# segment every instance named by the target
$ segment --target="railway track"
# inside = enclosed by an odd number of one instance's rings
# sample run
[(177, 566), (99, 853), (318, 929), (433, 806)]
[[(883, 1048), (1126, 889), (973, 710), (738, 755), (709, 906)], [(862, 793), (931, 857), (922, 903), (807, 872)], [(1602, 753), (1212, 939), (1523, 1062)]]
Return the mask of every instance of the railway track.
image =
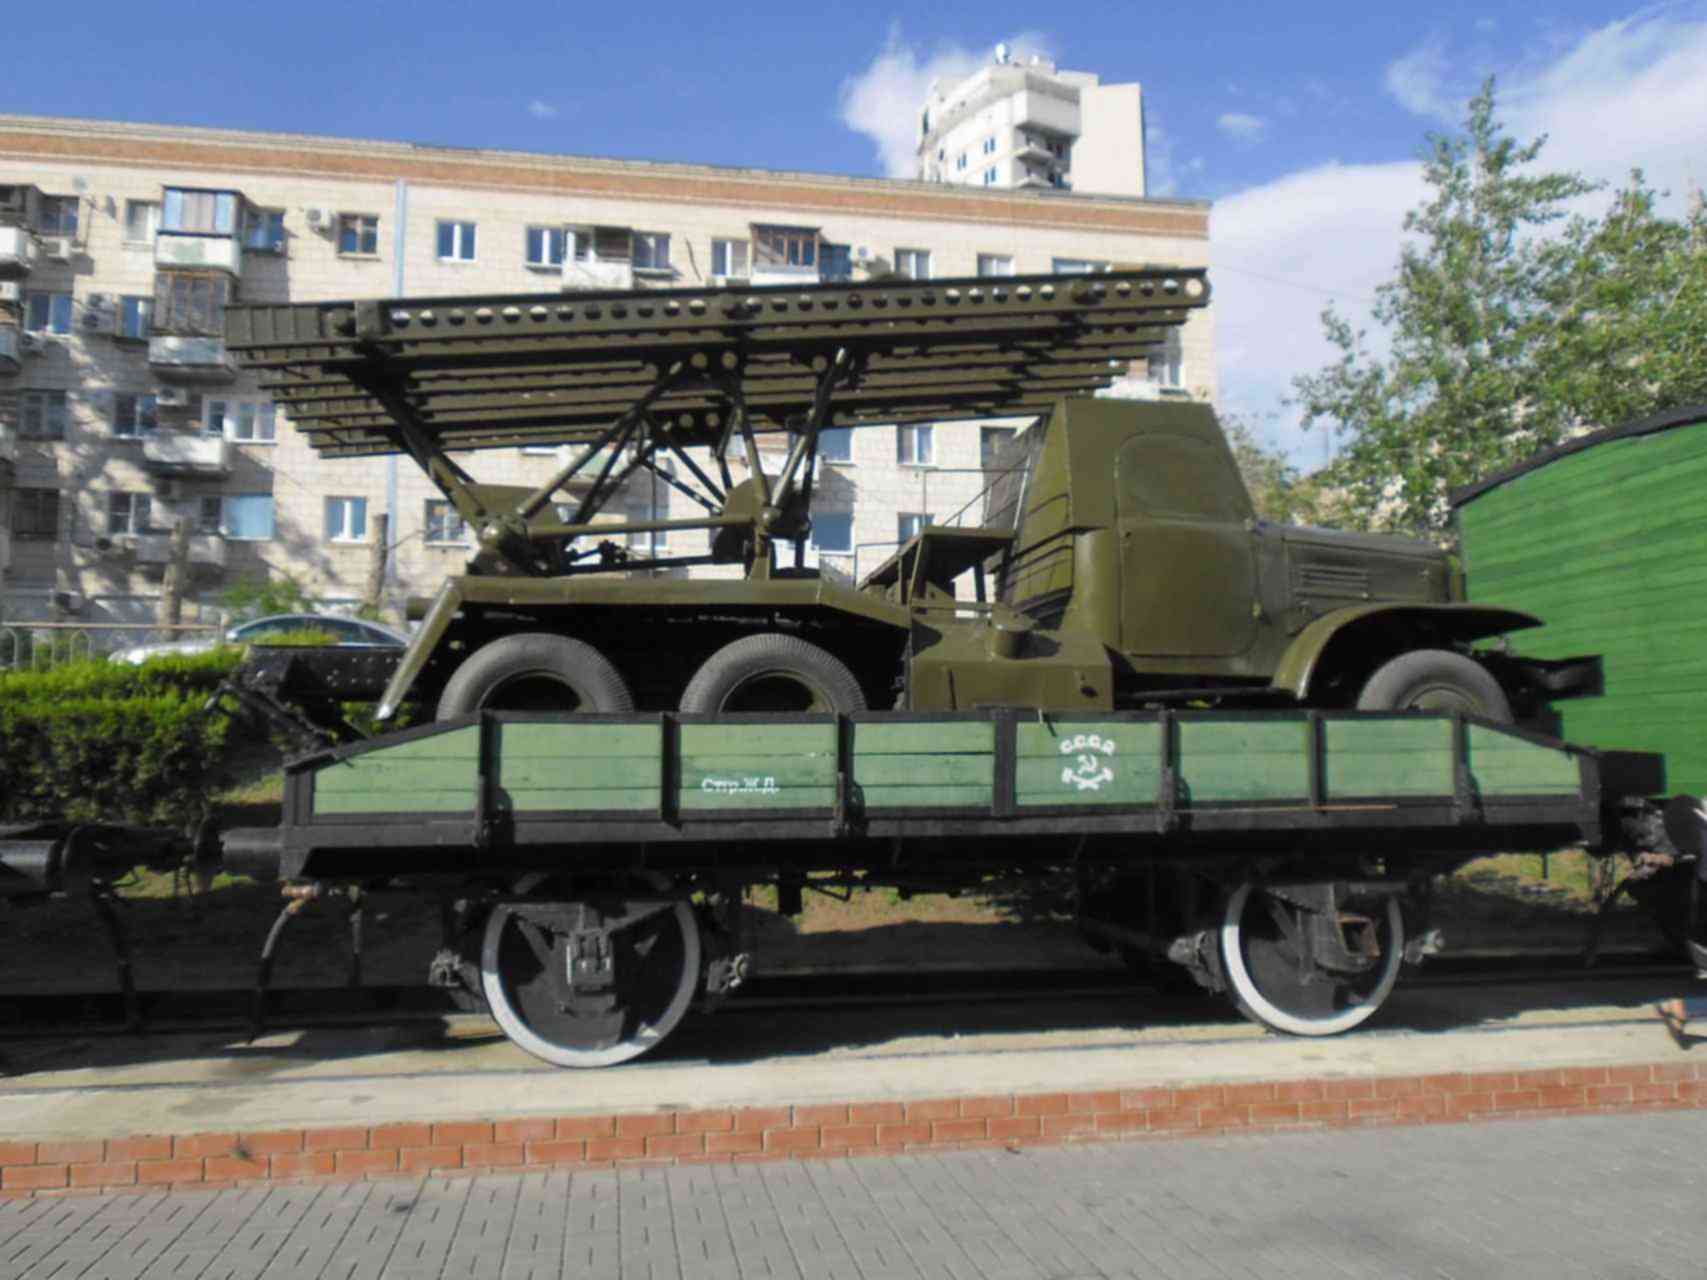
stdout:
[[(756, 975), (717, 1009), (717, 1018), (772, 1015), (783, 1010), (1014, 1003), (1046, 997), (1052, 1002), (1125, 998), (1156, 999), (1156, 987), (1120, 968), (1052, 969), (825, 972)], [(253, 1024), (256, 994), (249, 987), (188, 991), (140, 991), (131, 1010), (120, 992), (0, 994), (0, 1041), (83, 1035), (122, 1035), (141, 1029), (157, 1032), (248, 1030)], [(1404, 980), (1406, 988), (1596, 982), (1648, 977), (1688, 977), (1693, 971), (1685, 959), (1653, 953), (1605, 953), (1591, 969), (1574, 954), (1464, 955), (1434, 959)], [(375, 986), (348, 988), (277, 988), (265, 994), (265, 1024), (270, 1031), (359, 1024), (371, 1026), (440, 1019), (461, 1013), (446, 992), (427, 986)], [(1204, 992), (1205, 1006), (1222, 1004)]]

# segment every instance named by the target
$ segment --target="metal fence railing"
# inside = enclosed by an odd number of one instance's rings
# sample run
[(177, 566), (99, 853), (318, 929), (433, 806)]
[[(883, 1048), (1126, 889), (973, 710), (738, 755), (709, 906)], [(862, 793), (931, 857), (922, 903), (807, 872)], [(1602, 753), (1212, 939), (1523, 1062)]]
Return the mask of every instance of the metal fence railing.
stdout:
[(226, 628), (223, 622), (181, 624), (36, 622), (15, 621), (0, 623), (0, 670), (22, 669), (41, 670), (69, 661), (104, 658), (120, 649), (202, 638), (218, 638)]

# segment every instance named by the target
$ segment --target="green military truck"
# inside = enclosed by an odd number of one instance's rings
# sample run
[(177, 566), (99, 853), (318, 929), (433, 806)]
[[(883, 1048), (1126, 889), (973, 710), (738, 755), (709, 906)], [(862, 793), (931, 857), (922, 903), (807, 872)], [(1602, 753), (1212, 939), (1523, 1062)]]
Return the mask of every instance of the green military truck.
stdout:
[[(274, 655), (264, 676), (296, 698), (378, 692), (381, 721), (412, 699), (440, 719), (485, 709), (745, 711), (964, 710), (1007, 705), (1070, 712), (1190, 705), (1463, 710), (1504, 721), (1536, 700), (1538, 667), (1472, 647), (1539, 619), (1498, 605), (1465, 602), (1462, 581), (1439, 548), (1410, 540), (1274, 525), (1258, 519), (1214, 413), (1206, 404), (1098, 399), (1094, 394), (1209, 299), (1203, 271), (1143, 268), (1090, 276), (873, 282), (792, 289), (730, 289), (231, 307), (227, 342), (326, 457), (408, 453), (478, 533), (481, 552), (436, 594), (402, 660)], [(974, 527), (928, 527), (860, 583), (842, 583), (803, 567), (820, 435), (831, 426), (1034, 417)], [(543, 443), (578, 445), (576, 458), (536, 490), (478, 483), (456, 458), (465, 451)], [(704, 508), (696, 520), (599, 520), (628, 476), (649, 472)], [(696, 528), (711, 531), (706, 554), (648, 559), (619, 544), (627, 534)], [(646, 571), (711, 563), (741, 566), (739, 579), (660, 578)], [(758, 444), (765, 432), (787, 440), (778, 475), (764, 473)]]

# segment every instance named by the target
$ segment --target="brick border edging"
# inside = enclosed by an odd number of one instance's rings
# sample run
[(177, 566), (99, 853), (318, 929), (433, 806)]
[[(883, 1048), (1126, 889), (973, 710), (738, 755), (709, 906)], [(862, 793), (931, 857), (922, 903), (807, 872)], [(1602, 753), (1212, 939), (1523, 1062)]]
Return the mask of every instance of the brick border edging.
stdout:
[(739, 1162), (1012, 1147), (1094, 1140), (1201, 1136), (1707, 1107), (1707, 1065), (1669, 1062), (1644, 1065), (1141, 1087), (1097, 1091), (643, 1112), (513, 1119), (54, 1141), (0, 1141), (0, 1198), (228, 1187), (251, 1182), (344, 1182), (366, 1178)]

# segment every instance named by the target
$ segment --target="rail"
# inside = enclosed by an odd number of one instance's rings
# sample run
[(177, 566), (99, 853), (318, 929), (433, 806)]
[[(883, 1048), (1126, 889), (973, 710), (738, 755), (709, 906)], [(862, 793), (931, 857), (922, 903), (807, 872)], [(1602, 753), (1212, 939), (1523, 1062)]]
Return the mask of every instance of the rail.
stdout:
[(44, 670), (64, 662), (104, 658), (119, 649), (221, 635), (226, 625), (222, 620), (210, 623), (162, 624), (30, 622), (0, 623), (0, 670)]

